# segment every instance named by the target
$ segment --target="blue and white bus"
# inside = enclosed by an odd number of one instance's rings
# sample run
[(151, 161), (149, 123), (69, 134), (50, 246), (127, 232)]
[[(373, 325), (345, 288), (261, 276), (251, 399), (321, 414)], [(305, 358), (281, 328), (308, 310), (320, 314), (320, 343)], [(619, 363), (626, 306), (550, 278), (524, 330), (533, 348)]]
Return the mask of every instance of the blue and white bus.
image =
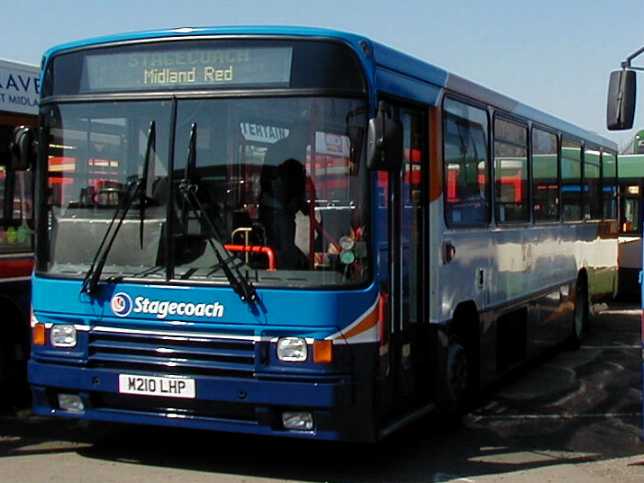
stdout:
[(617, 248), (616, 147), (612, 142), (417, 59), (357, 35), (310, 27), (184, 28), (115, 36), (66, 44), (45, 53), (40, 118), (37, 195), (37, 258), (33, 284), (32, 347), (29, 372), (36, 414), (115, 422), (173, 426), (314, 439), (375, 441), (437, 408), (454, 415), (466, 409), (478, 389), (545, 349), (567, 340), (576, 345), (585, 332), (591, 299), (615, 293)]

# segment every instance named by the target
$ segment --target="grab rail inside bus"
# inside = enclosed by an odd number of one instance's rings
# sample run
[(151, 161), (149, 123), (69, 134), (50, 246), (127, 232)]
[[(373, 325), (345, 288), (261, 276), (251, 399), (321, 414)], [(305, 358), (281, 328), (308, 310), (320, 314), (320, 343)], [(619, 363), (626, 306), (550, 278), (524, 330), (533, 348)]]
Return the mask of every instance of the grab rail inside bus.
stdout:
[(252, 253), (258, 253), (266, 255), (268, 262), (268, 271), (276, 271), (276, 260), (274, 250), (271, 248), (266, 246), (246, 245), (229, 244), (225, 244), (224, 247), (227, 250), (231, 252)]

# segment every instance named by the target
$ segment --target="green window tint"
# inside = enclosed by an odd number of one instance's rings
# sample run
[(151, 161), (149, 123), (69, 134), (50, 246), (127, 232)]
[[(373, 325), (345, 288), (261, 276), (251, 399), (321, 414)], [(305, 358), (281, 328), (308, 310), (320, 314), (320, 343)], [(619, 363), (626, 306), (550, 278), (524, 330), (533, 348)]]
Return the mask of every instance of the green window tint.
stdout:
[(595, 149), (587, 149), (584, 153), (584, 189), (583, 193), (584, 199), (584, 218), (589, 219), (598, 220), (602, 218), (601, 187), (600, 152)]
[(616, 155), (612, 153), (608, 153), (604, 152), (601, 159), (602, 163), (602, 214), (604, 219), (617, 219), (617, 162)]
[(581, 192), (582, 170), (582, 157), (581, 146), (579, 142), (566, 139), (562, 141), (561, 154), (561, 180), (562, 184), (561, 188), (563, 219), (565, 221), (574, 221), (581, 220), (582, 216), (582, 211), (581, 207), (582, 203)]
[(532, 209), (535, 222), (551, 222), (559, 219), (559, 186), (558, 163), (558, 144), (556, 135), (539, 129), (532, 129), (532, 188), (533, 200)]

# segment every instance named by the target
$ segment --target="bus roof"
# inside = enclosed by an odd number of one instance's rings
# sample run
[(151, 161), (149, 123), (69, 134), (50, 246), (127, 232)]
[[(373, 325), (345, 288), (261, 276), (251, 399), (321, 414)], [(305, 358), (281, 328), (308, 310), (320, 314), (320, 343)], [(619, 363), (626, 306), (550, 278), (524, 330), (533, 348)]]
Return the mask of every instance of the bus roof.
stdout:
[(639, 149), (644, 142), (644, 129), (639, 129), (631, 139), (626, 147), (622, 150), (622, 154), (626, 155), (627, 154), (637, 154), (642, 152)]
[(128, 33), (99, 37), (67, 43), (48, 49), (43, 58), (43, 66), (52, 55), (68, 50), (129, 41), (157, 39), (182, 38), (205, 36), (273, 36), (335, 39), (351, 45), (361, 60), (371, 82), (376, 88), (398, 96), (416, 99), (434, 106), (440, 101), (444, 89), (456, 92), (552, 128), (612, 149), (617, 150), (616, 143), (593, 132), (583, 129), (549, 114), (530, 107), (504, 95), (482, 86), (427, 62), (356, 34), (323, 28), (284, 26), (225, 26), (223, 27), (189, 27)]

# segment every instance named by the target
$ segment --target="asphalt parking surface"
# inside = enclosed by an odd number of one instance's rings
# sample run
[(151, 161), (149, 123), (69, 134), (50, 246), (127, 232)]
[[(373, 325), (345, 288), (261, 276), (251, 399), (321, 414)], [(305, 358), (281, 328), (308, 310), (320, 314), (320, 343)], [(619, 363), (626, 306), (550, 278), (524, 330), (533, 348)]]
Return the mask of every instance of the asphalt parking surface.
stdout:
[(480, 405), (456, 428), (445, 426), (435, 415), (377, 445), (350, 445), (273, 439), (182, 430), (127, 426), (91, 426), (82, 422), (34, 417), (25, 408), (0, 414), (0, 481), (32, 482), (51, 481), (164, 481), (352, 481), (359, 482), (532, 481), (545, 482), (644, 481), (644, 445), (640, 440), (640, 371), (641, 359), (639, 311), (633, 306), (611, 304), (593, 318), (592, 330), (578, 351), (559, 350), (533, 363), (484, 394)]

